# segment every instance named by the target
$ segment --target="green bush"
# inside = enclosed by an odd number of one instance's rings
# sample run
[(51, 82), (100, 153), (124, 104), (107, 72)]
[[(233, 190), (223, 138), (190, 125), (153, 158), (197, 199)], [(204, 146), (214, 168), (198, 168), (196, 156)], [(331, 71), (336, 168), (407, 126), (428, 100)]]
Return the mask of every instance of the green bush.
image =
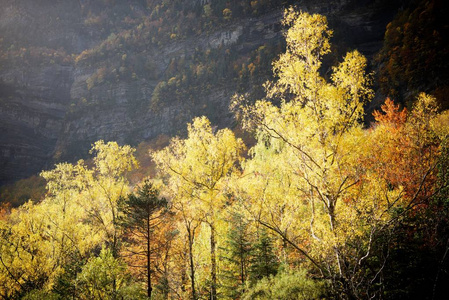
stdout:
[(276, 274), (278, 275), (263, 278), (245, 292), (242, 299), (248, 300), (259, 299), (259, 300), (266, 299), (293, 300), (302, 299), (306, 300), (315, 299), (319, 299), (324, 296), (325, 288), (325, 282), (308, 278), (304, 269), (299, 271), (290, 271)]
[(81, 299), (145, 299), (145, 294), (142, 286), (132, 281), (132, 277), (127, 271), (126, 263), (116, 258), (114, 258), (110, 249), (103, 249), (98, 257), (91, 258), (83, 268), (78, 277), (79, 288), (78, 295), (82, 295)]
[(58, 295), (48, 291), (44, 290), (32, 290), (23, 297), (22, 296), (22, 300), (57, 300), (61, 299)]

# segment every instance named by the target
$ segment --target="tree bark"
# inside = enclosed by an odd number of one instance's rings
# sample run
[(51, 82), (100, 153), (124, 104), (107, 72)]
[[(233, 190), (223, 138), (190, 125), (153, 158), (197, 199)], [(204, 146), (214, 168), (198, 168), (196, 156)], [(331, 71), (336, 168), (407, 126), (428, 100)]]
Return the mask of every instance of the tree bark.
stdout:
[(192, 300), (196, 300), (195, 279), (195, 271), (193, 257), (193, 236), (192, 229), (187, 225), (188, 236), (189, 242), (188, 240), (189, 246), (189, 258), (190, 268), (191, 286)]
[(150, 214), (147, 219), (147, 266), (147, 280), (148, 284), (147, 291), (148, 298), (151, 299), (152, 290), (151, 277), (151, 237), (150, 218)]
[(214, 224), (210, 223), (211, 234), (210, 236), (211, 256), (211, 286), (210, 299), (212, 300), (216, 300), (217, 298), (217, 280), (216, 259), (216, 250), (215, 231)]

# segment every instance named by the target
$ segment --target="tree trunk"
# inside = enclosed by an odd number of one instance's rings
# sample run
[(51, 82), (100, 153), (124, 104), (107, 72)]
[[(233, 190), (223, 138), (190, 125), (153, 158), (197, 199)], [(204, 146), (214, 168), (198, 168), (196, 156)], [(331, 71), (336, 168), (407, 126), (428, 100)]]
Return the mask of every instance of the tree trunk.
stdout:
[(210, 223), (211, 235), (210, 234), (211, 255), (211, 286), (210, 299), (212, 300), (216, 300), (217, 298), (217, 281), (216, 260), (216, 248), (215, 233), (215, 229), (213, 223)]
[[(113, 219), (114, 225), (113, 243), (112, 248), (112, 254), (114, 259), (117, 259), (118, 255), (117, 246), (117, 236), (115, 226), (115, 222)], [(112, 299), (115, 300), (117, 297), (117, 279), (116, 275), (114, 275), (112, 284), (113, 286), (113, 290)]]
[(148, 284), (147, 293), (149, 299), (151, 299), (152, 290), (151, 277), (151, 239), (150, 216), (148, 216), (147, 221), (147, 255), (146, 260), (147, 258), (147, 280)]
[(188, 240), (189, 246), (189, 256), (190, 268), (191, 286), (192, 300), (196, 300), (195, 279), (195, 273), (193, 257), (193, 238), (194, 238), (190, 227), (188, 226), (187, 225), (188, 236), (189, 242)]
[(163, 299), (169, 300), (169, 279), (168, 281), (169, 275), (169, 268), (168, 264), (169, 260), (169, 254), (171, 246), (171, 242), (170, 242), (166, 244), (166, 246), (164, 262), (163, 267), (164, 265), (164, 278), (166, 281), (166, 286), (164, 289), (163, 296), (164, 294)]

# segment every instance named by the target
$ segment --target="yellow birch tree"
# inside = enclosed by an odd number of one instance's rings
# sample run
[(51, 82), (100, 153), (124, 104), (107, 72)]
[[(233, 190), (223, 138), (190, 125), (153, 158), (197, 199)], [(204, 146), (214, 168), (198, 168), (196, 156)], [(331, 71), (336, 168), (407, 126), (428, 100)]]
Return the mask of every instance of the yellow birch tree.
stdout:
[[(365, 72), (367, 61), (358, 51), (347, 52), (342, 62), (335, 66), (329, 80), (323, 77), (320, 72), (322, 56), (330, 52), (329, 39), (332, 33), (324, 16), (296, 12), (291, 9), (286, 11), (284, 25), (291, 26), (286, 34), (287, 49), (273, 65), (273, 71), (279, 80), (266, 83), (267, 97), (251, 105), (245, 105), (242, 98), (236, 97), (234, 105), (242, 116), (246, 128), (255, 128), (258, 143), (251, 150), (252, 158), (244, 166), (244, 175), (237, 184), (238, 192), (255, 220), (275, 232), (301, 254), (323, 276), (332, 280), (334, 287), (348, 297), (359, 297), (356, 285), (365, 280), (361, 275), (359, 266), (369, 251), (370, 235), (374, 234), (374, 224), (382, 218), (381, 212), (374, 213), (382, 189), (363, 180), (364, 170), (358, 164), (358, 159), (366, 149), (366, 135), (360, 123), (364, 113), (363, 105), (374, 95), (369, 87), (370, 75)], [(348, 243), (356, 246), (347, 247)]]
[(169, 176), (169, 186), (173, 194), (173, 207), (180, 210), (189, 238), (191, 278), (192, 284), (192, 298), (196, 299), (194, 280), (194, 270), (192, 248), (194, 234), (200, 223), (207, 223), (210, 229), (210, 255), (211, 259), (210, 270), (210, 299), (217, 299), (217, 270), (216, 251), (217, 247), (216, 226), (217, 214), (226, 206), (227, 196), (226, 198), (227, 178), (235, 170), (242, 158), (241, 154), (244, 148), (242, 141), (236, 138), (229, 129), (218, 130), (215, 135), (209, 121), (206, 117), (193, 119), (193, 123), (188, 125), (188, 139), (173, 139), (168, 147), (152, 155), (162, 174)]

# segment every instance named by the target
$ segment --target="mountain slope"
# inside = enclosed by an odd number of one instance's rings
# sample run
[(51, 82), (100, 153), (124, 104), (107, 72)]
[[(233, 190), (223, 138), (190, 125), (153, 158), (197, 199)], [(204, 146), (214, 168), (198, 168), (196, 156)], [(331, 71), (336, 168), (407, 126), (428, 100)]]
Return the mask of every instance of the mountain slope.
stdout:
[(250, 92), (255, 99), (262, 91), (255, 89), (271, 75), (271, 61), (283, 50), (284, 44), (280, 22), (284, 6), (296, 3), (301, 9), (327, 15), (335, 32), (335, 43), (342, 48), (357, 48), (367, 55), (372, 55), (380, 48), (386, 24), (390, 21), (402, 1), (243, 1), (139, 1), (98, 1), (0, 0), (1, 6), (5, 8), (0, 14), (0, 106), (0, 184), (13, 181), (34, 174), (58, 161), (74, 160), (87, 151), (95, 140), (101, 139), (133, 144), (164, 134), (182, 134), (186, 124), (192, 117), (205, 114), (219, 127), (232, 125), (232, 117), (228, 109), (229, 99), (236, 92)]

